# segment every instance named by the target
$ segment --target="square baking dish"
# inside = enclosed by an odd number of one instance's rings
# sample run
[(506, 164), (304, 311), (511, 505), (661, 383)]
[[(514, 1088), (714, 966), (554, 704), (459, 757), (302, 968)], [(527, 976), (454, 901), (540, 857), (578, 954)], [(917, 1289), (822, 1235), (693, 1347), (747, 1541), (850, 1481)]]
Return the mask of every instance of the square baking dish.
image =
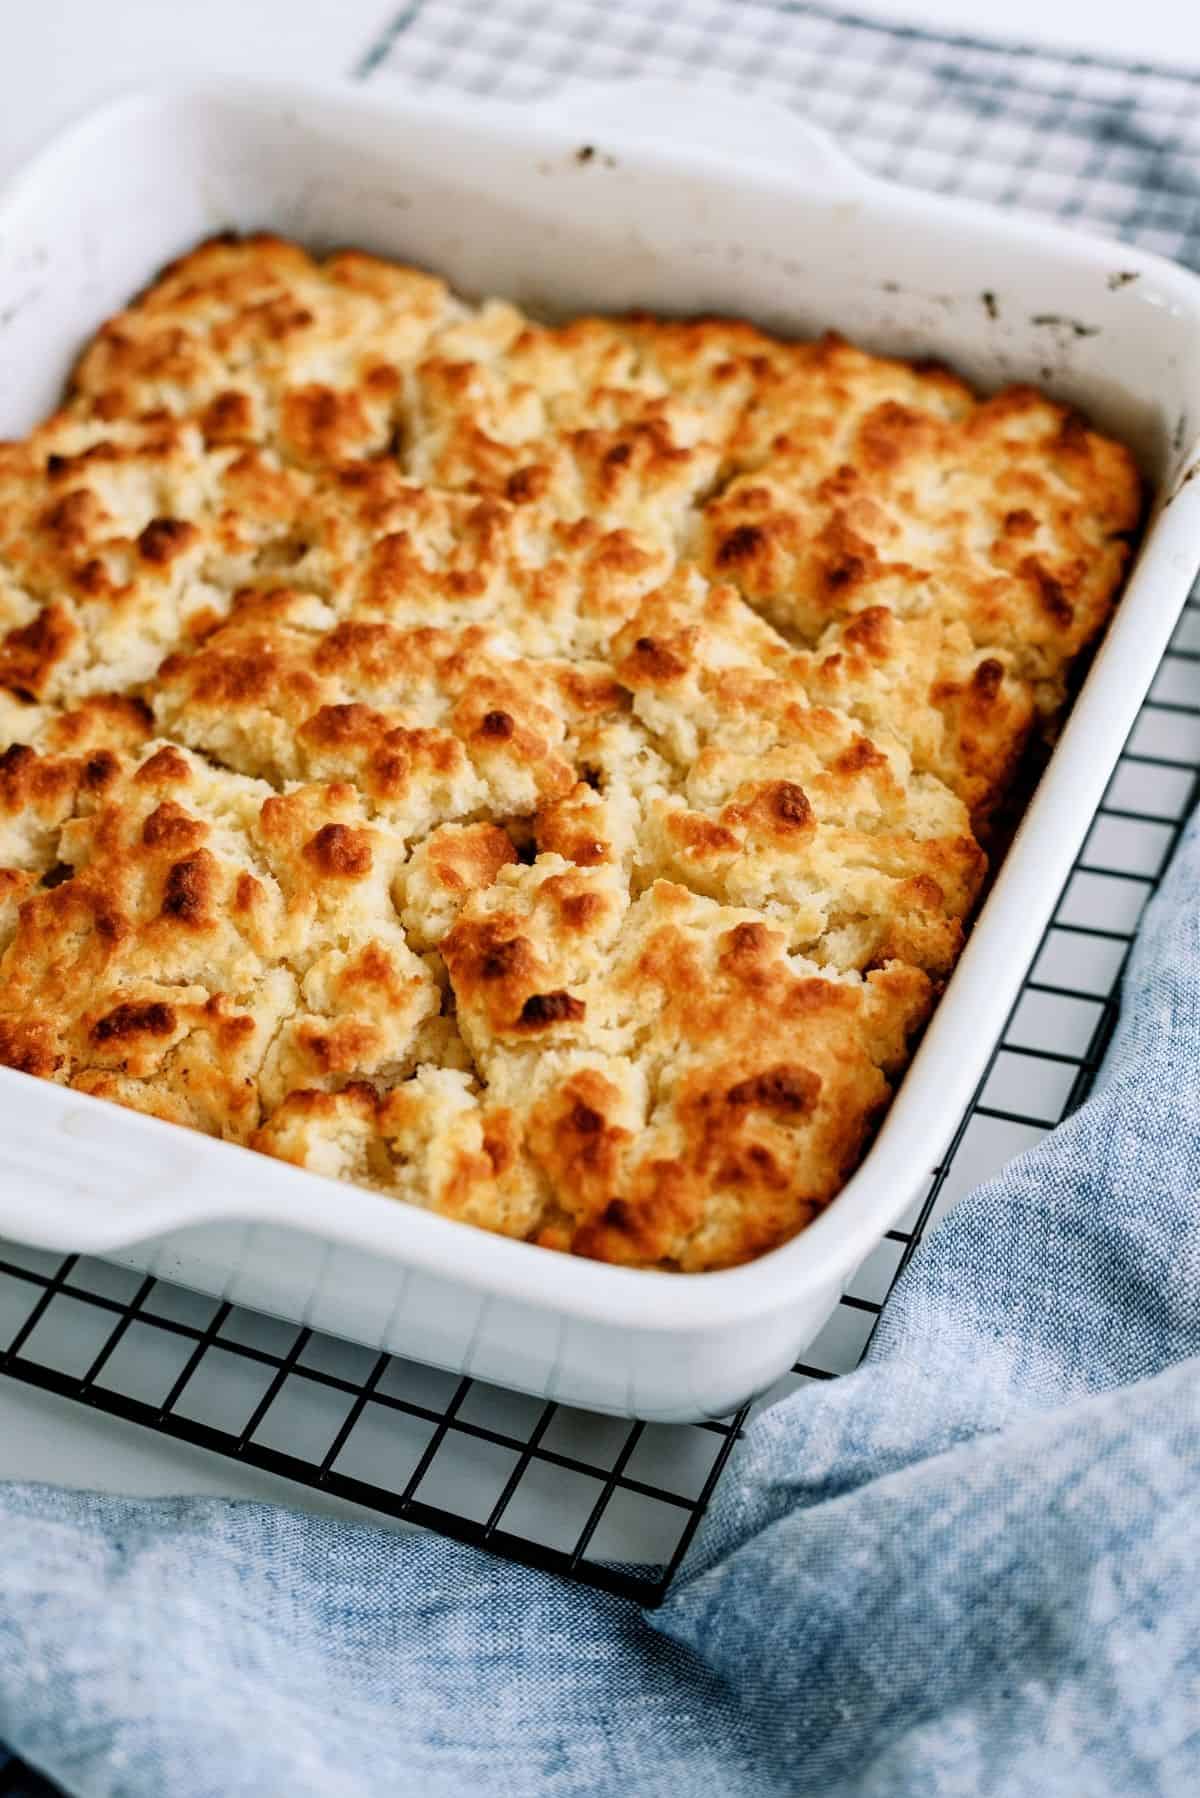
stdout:
[(873, 1147), (839, 1198), (799, 1238), (744, 1268), (687, 1277), (590, 1263), (511, 1241), (13, 1072), (0, 1069), (0, 1234), (36, 1246), (96, 1253), (371, 1346), (581, 1406), (665, 1421), (721, 1415), (773, 1383), (821, 1327), (852, 1269), (920, 1192), (986, 1062), (1185, 599), (1200, 556), (1200, 280), (1165, 261), (1013, 214), (908, 192), (863, 175), (800, 119), (724, 93), (660, 86), (578, 90), (545, 107), (434, 101), (402, 90), (221, 84), (122, 98), (57, 138), (0, 195), (0, 435), (19, 435), (52, 408), (80, 345), (170, 258), (219, 229), (271, 228), (320, 249), (347, 244), (430, 266), (469, 295), (496, 293), (547, 314), (641, 306), (668, 313), (740, 313), (775, 331), (806, 335), (830, 326), (873, 349), (942, 358), (984, 389), (1024, 378), (1081, 407), (1136, 450), (1157, 500), (1123, 600), (949, 985)]

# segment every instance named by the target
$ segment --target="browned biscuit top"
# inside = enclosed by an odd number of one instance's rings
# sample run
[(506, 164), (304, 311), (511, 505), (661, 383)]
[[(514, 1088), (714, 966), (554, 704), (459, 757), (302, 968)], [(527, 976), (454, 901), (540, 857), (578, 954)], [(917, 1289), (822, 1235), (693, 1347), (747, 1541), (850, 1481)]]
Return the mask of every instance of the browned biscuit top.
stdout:
[(100, 330), (79, 361), (62, 408), (22, 442), (0, 445), (0, 1061), (498, 1231), (627, 1264), (697, 1271), (742, 1262), (789, 1238), (837, 1193), (860, 1159), (962, 940), (984, 876), (986, 834), (1031, 738), (1062, 710), (1072, 667), (1105, 625), (1126, 567), (1143, 500), (1132, 460), (1073, 413), (1024, 387), (981, 399), (947, 370), (869, 355), (834, 337), (794, 344), (729, 319), (588, 318), (542, 326), (501, 300), (468, 307), (436, 277), (351, 251), (323, 258), (262, 235), (202, 244)]

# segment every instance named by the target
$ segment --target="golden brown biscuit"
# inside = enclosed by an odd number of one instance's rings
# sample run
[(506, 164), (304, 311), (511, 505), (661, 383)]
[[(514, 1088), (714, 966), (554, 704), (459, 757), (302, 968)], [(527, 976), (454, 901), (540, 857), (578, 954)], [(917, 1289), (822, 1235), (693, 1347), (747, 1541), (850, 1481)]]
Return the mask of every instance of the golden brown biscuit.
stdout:
[[(443, 1000), (437, 974), (408, 945), (391, 899), (391, 886), (405, 853), (401, 841), (370, 822), (349, 786), (302, 787), (280, 796), (265, 784), (224, 772), (167, 742), (121, 760), (108, 750), (86, 757), (64, 804), (56, 786), (49, 793), (57, 812), (56, 877), (25, 898), (0, 966), (0, 1060), (240, 1139), (258, 1124), (263, 1105), (300, 1086), (336, 1086), (351, 1078), (401, 1079), (423, 1058), (422, 1027), (437, 1020)], [(39, 781), (46, 771), (75, 773), (69, 758), (48, 758), (32, 769), (25, 815), (39, 816), (47, 803)], [(30, 764), (9, 750), (9, 771), (17, 788)]]
[[(620, 921), (595, 882), (554, 868), (540, 881), (516, 877), (453, 931), (446, 948), (475, 1059), (487, 1070), (483, 1086), (442, 1070), (425, 1072), (380, 1099), (371, 1091), (296, 1094), (266, 1120), (255, 1145), (315, 1170), (351, 1178), (494, 1229), (517, 1230), (542, 1244), (620, 1262), (696, 1271), (746, 1260), (788, 1238), (828, 1202), (852, 1170), (930, 1002), (930, 983), (916, 970), (895, 962), (866, 976), (838, 976), (786, 955), (782, 938), (749, 912), (720, 907), (666, 882), (655, 885)], [(601, 897), (592, 928), (568, 925), (563, 912), (590, 896)]]
[(411, 627), (435, 620), (442, 625), (481, 623), (501, 628), (528, 654), (594, 654), (673, 568), (673, 553), (637, 535), (625, 524), (608, 530), (590, 517), (562, 518), (533, 503), (422, 486), (388, 459), (342, 466), (312, 490), (296, 514), (288, 581), (329, 601), (338, 615)]
[(1128, 560), (1142, 497), (1130, 457), (1064, 408), (1023, 387), (982, 400), (946, 369), (874, 356), (833, 337), (792, 344), (733, 319), (586, 318), (540, 325), (503, 300), (467, 307), (437, 277), (350, 251), (321, 259), (280, 239), (214, 240), (174, 263), (85, 349), (61, 409), (21, 443), (0, 445), (0, 1061), (486, 1228), (621, 1263), (694, 1271), (736, 1264), (787, 1240), (831, 1200), (857, 1165), (967, 927), (987, 865), (981, 845), (1033, 738), (1060, 714), (1073, 668), (1104, 626)]
[(7, 745), (0, 754), (0, 949), (6, 944), (16, 927), (19, 904), (39, 888), (57, 886), (72, 870), (57, 857), (62, 828), (80, 807), (97, 804), (121, 777), (122, 752), (137, 750), (149, 737), (152, 723), (148, 708), (139, 700), (120, 695), (96, 695), (73, 710), (62, 712), (20, 701), (0, 687), (0, 741)]
[(164, 411), (194, 420), (210, 445), (270, 444), (287, 460), (320, 467), (384, 448), (396, 429), (404, 372), (419, 357), (433, 332), (462, 311), (441, 280), (352, 251), (317, 261), (297, 246), (266, 235), (247, 239), (214, 239), (171, 265), (133, 305), (103, 328), (76, 366), (70, 393), (106, 421)]
[(375, 1188), (394, 1197), (488, 1229), (521, 1237), (536, 1232), (549, 1196), (548, 1180), (521, 1147), (521, 1128), (511, 1107), (487, 1103), (465, 1074), (445, 1065), (421, 1067), (411, 1081), (383, 1095), (370, 1085), (357, 1085), (335, 1092), (305, 1090), (294, 1093), (270, 1115), (252, 1139), (253, 1147), (317, 1172)]
[(112, 424), (63, 412), (12, 452), (0, 451), (0, 685), (57, 703), (108, 688), (137, 686), (152, 677), (167, 651), (200, 637), (227, 613), (237, 588), (261, 580), (279, 581), (278, 567), (293, 558), (289, 538), (306, 479), (282, 467), (270, 451), (229, 449), (208, 453), (196, 428), (170, 419)]
[[(811, 646), (829, 622), (883, 602), (910, 616), (934, 609), (946, 620), (961, 621), (977, 649), (1007, 652), (1020, 676), (1035, 682), (1045, 709), (1062, 703), (1064, 677), (1072, 661), (1100, 628), (1123, 570), (1141, 511), (1140, 482), (1128, 451), (1091, 431), (1077, 415), (1030, 389), (1015, 388), (949, 416), (891, 399), (863, 412), (854, 379), (839, 387), (845, 406), (835, 422), (790, 424), (769, 453), (761, 436), (754, 441), (755, 470), (735, 477), (707, 506), (701, 532), (701, 561), (713, 576), (731, 581), (792, 640)], [(862, 379), (873, 396), (875, 378), (866, 370)]]
[(338, 622), (320, 600), (287, 589), (247, 598), (195, 653), (171, 656), (159, 670), (154, 711), (164, 731), (240, 770), (271, 780), (351, 778), (371, 805), (410, 837), (444, 820), (482, 814), (498, 819), (528, 815), (574, 785), (573, 740), (577, 727), (624, 709), (627, 699), (605, 663), (523, 658), (503, 635), (480, 626), (401, 628), (356, 618)]
[[(905, 1063), (908, 1043), (929, 1009), (931, 986), (920, 972), (895, 961), (864, 976), (842, 976), (786, 955), (783, 938), (751, 913), (714, 905), (664, 881), (653, 887), (629, 914), (614, 983), (637, 1006), (645, 1067), (655, 1095), (645, 1126), (627, 1147), (619, 1178), (602, 1207), (595, 1192), (587, 1217), (577, 1216), (572, 1248), (616, 1261), (663, 1263), (692, 1272), (747, 1259), (794, 1235), (836, 1193), (854, 1167), (891, 1090), (889, 1080)], [(558, 1125), (560, 1146), (582, 1137), (576, 1152), (586, 1158), (589, 1123), (576, 1114)]]

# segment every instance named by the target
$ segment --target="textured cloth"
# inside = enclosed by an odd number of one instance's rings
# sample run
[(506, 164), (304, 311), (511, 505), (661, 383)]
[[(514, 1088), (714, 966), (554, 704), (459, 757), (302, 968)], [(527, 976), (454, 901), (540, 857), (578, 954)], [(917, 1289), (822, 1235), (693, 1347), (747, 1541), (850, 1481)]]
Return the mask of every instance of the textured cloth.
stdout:
[(1183, 1794), (1200, 1790), (1200, 1362), (1200, 1153), (1195, 1072), (1200, 1033), (1200, 830), (1193, 824), (1148, 915), (1127, 976), (1123, 1018), (1096, 1094), (1066, 1125), (963, 1203), (911, 1262), (859, 1372), (800, 1392), (753, 1423), (668, 1601), (657, 1614), (448, 1544), (236, 1503), (128, 1501), (12, 1486), (0, 1492), (0, 1737), (73, 1794), (194, 1798), (570, 1794), (679, 1798), (1003, 1795)]

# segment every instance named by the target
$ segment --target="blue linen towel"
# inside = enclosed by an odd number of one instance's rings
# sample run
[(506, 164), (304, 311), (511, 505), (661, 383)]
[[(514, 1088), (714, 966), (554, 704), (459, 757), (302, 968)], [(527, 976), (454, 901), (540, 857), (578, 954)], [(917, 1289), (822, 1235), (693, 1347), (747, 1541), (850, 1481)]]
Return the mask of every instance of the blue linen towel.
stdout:
[(237, 1503), (129, 1501), (25, 1486), (0, 1490), (0, 1737), (71, 1792), (94, 1798), (380, 1798), (594, 1794), (643, 1798), (862, 1798), (1200, 1793), (1200, 1362), (1200, 999), (1200, 832), (1193, 824), (1144, 926), (1126, 981), (1123, 1018), (1097, 1090), (1082, 1111), (963, 1204), (912, 1261), (859, 1372), (801, 1392), (754, 1422), (669, 1600), (657, 1614), (445, 1543)]

